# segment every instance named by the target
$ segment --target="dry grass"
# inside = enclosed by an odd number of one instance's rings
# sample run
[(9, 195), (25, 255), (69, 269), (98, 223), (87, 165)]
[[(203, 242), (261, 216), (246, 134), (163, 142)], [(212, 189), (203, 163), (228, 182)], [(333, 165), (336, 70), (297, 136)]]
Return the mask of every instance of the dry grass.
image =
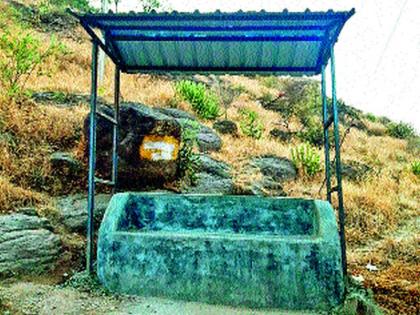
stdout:
[(37, 105), (29, 101), (22, 101), (18, 103), (3, 98), (0, 102), (1, 131), (0, 136), (0, 176), (6, 176), (10, 182), (25, 189), (33, 189), (39, 191), (46, 191), (54, 193), (61, 189), (61, 180), (53, 176), (51, 172), (50, 157), (51, 153), (58, 150), (73, 150), (81, 137), (82, 122), (86, 112), (85, 107), (65, 108), (59, 108), (48, 106)]
[(17, 208), (21, 207), (25, 207), (37, 205), (42, 204), (46, 198), (42, 194), (34, 192), (35, 191), (25, 189), (12, 184), (9, 180), (1, 176), (0, 177), (0, 213), (8, 213), (16, 211)]

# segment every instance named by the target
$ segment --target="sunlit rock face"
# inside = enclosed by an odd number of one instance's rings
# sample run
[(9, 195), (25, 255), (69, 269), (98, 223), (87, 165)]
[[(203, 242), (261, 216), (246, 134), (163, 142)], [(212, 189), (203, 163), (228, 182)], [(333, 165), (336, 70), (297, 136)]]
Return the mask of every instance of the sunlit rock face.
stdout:
[[(177, 120), (163, 113), (141, 104), (133, 103), (123, 103), (120, 108), (119, 157), (119, 187), (124, 188), (151, 187), (161, 187), (166, 183), (178, 178), (179, 151), (181, 139), (181, 126)], [(97, 170), (104, 176), (109, 175), (112, 167), (112, 123), (98, 115), (97, 122)], [(99, 111), (112, 117), (113, 109), (106, 106), (99, 106)], [(89, 131), (89, 117), (86, 117), (84, 126), (86, 139), (88, 139)], [(88, 140), (86, 146), (86, 155), (88, 152)]]

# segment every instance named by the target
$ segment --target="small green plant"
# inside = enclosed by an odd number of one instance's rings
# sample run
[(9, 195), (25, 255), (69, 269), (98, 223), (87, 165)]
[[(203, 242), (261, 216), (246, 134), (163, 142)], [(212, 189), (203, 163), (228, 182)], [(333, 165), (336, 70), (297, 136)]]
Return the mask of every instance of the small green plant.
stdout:
[(257, 139), (261, 139), (264, 128), (263, 125), (260, 120), (258, 115), (255, 111), (245, 108), (239, 110), (239, 112), (241, 116), (240, 127), (244, 135)]
[(291, 152), (292, 160), (295, 166), (304, 176), (311, 177), (318, 173), (321, 169), (321, 161), (319, 153), (308, 143), (304, 143), (294, 148), (292, 148)]
[(335, 315), (356, 315), (361, 314), (380, 315), (384, 314), (376, 303), (374, 297), (374, 295), (371, 289), (366, 289), (363, 284), (358, 282), (351, 277), (349, 277), (346, 286), (346, 294), (342, 303), (331, 310), (328, 314)]
[(61, 55), (66, 53), (66, 49), (61, 43), (57, 43), (53, 37), (49, 45), (46, 49), (41, 49), (41, 41), (33, 36), (29, 33), (20, 33), (13, 35), (7, 31), (0, 35), (0, 84), (7, 94), (12, 97), (23, 93), (28, 79), (33, 74), (50, 76), (52, 69), (45, 66), (45, 61), (50, 58), (56, 58)]
[(416, 160), (411, 163), (411, 169), (414, 175), (419, 176), (420, 176), (420, 160)]
[(53, 91), (52, 94), (52, 98), (55, 102), (60, 103), (64, 103), (67, 99), (67, 94), (61, 91)]
[(401, 139), (408, 139), (414, 136), (415, 136), (415, 131), (413, 127), (409, 124), (403, 122), (395, 123), (391, 122), (386, 126), (387, 130), (387, 132), (390, 136)]
[(198, 166), (199, 161), (198, 156), (194, 154), (195, 149), (197, 146), (197, 136), (200, 130), (200, 125), (195, 121), (187, 119), (181, 123), (182, 128), (182, 132), (180, 152), (179, 175), (183, 178), (188, 180), (191, 184), (195, 184), (197, 178), (196, 173)]
[(216, 95), (212, 92), (207, 90), (204, 84), (200, 83), (196, 83), (191, 81), (183, 80), (176, 83), (176, 91), (179, 96), (183, 99), (189, 102), (194, 110), (201, 118), (208, 119), (215, 119), (220, 116), (220, 108), (219, 101)]
[(104, 86), (99, 86), (97, 92), (98, 96), (103, 97), (104, 97), (107, 92), (106, 87)]
[(95, 294), (106, 295), (110, 292), (103, 286), (102, 286), (97, 277), (96, 274), (91, 275), (86, 271), (82, 271), (74, 274), (63, 284), (62, 283), (61, 287), (67, 287), (71, 288), (76, 289), (81, 292), (93, 293)]

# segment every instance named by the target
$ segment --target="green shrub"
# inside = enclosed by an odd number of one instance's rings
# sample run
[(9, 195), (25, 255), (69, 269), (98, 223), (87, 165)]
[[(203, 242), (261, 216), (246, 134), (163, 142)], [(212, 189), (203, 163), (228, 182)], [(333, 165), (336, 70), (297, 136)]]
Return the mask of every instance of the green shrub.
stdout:
[(239, 112), (241, 116), (240, 127), (244, 135), (257, 139), (261, 139), (264, 128), (263, 125), (260, 120), (258, 115), (256, 112), (249, 109), (244, 108), (239, 110)]
[(237, 95), (239, 95), (243, 93), (247, 93), (248, 92), (245, 86), (244, 86), (240, 84), (234, 84), (236, 85), (232, 85), (231, 88)]
[(198, 165), (199, 159), (194, 153), (194, 151), (197, 146), (197, 136), (200, 130), (200, 125), (195, 121), (187, 119), (181, 123), (182, 129), (180, 156), (180, 161), (178, 169), (180, 177), (187, 179), (190, 183), (194, 184), (196, 180), (196, 172)]
[(215, 119), (220, 116), (220, 108), (219, 101), (216, 95), (210, 91), (207, 90), (204, 84), (200, 83), (196, 83), (191, 81), (183, 80), (176, 83), (176, 91), (179, 96), (190, 103), (193, 109), (201, 118), (208, 119)]
[(409, 124), (403, 122), (395, 123), (391, 122), (386, 126), (388, 135), (389, 135), (396, 138), (403, 139), (408, 139), (411, 137), (415, 136), (415, 131), (413, 127)]
[[(324, 143), (324, 136), (322, 123), (319, 120), (315, 120), (310, 123), (309, 123), (307, 127), (297, 133), (297, 137), (304, 142), (306, 142), (312, 145), (317, 147), (321, 147)], [(330, 132), (330, 138), (329, 136), (330, 143), (333, 138), (332, 132)]]
[(416, 160), (411, 163), (411, 169), (414, 175), (419, 176), (420, 176), (420, 160)]
[(313, 147), (311, 147), (309, 143), (305, 143), (293, 148), (292, 148), (291, 152), (292, 160), (296, 168), (305, 176), (312, 177), (321, 170), (321, 161), (320, 156)]
[(321, 95), (319, 85), (319, 83), (313, 80), (303, 79), (294, 79), (290, 78), (282, 81), (281, 93), (278, 95), (272, 95), (269, 93), (264, 93), (259, 99), (260, 102), (265, 109), (276, 111), (282, 116), (284, 126), (288, 129), (292, 117), (296, 117), (305, 127), (315, 115), (321, 116)]
[(241, 94), (238, 90), (234, 89), (231, 85), (225, 82), (220, 82), (217, 86), (217, 92), (219, 101), (223, 104), (225, 120), (227, 120), (228, 119), (227, 114), (227, 110), (228, 108), (236, 97), (237, 97)]
[(162, 7), (162, 1), (158, 0), (141, 0), (139, 1), (142, 7), (142, 10), (145, 12), (151, 12), (152, 10), (156, 10)]
[(263, 76), (265, 77), (261, 77), (260, 81), (262, 84), (264, 86), (268, 88), (278, 89), (280, 85), (280, 83), (277, 77), (275, 76)]
[(407, 151), (415, 155), (420, 155), (420, 138), (419, 136), (416, 136), (409, 138), (407, 142)]
[(68, 8), (74, 9), (78, 11), (86, 12), (91, 10), (92, 8), (89, 4), (89, 0), (43, 0), (38, 7), (40, 12), (39, 11), (40, 15), (50, 14), (52, 12), (63, 12)]
[(378, 118), (374, 115), (370, 113), (369, 113), (365, 115), (366, 119), (372, 122), (377, 122), (378, 120)]
[(52, 71), (50, 67), (45, 66), (46, 59), (55, 58), (66, 53), (66, 49), (64, 45), (58, 43), (52, 38), (49, 45), (46, 49), (41, 49), (41, 41), (28, 33), (20, 33), (13, 35), (7, 31), (0, 35), (0, 84), (9, 96), (15, 96), (20, 94), (24, 91), (27, 80), (32, 74), (43, 75), (50, 75)]

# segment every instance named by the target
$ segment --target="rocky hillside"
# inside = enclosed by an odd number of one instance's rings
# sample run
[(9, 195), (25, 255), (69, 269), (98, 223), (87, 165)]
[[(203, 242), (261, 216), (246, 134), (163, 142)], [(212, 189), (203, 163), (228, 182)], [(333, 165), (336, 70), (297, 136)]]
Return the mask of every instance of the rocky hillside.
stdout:
[[(0, 276), (7, 280), (0, 291), (0, 307), (17, 313), (10, 295), (10, 276), (30, 274), (29, 280), (53, 285), (64, 282), (74, 273), (83, 269), (87, 171), (85, 118), (88, 112), (90, 81), (90, 44), (82, 29), (51, 0), (40, 6), (26, 2), (7, 1), (0, 4), (0, 218), (2, 229), (0, 239)], [(181, 144), (177, 164), (153, 169), (148, 166), (133, 171), (131, 155), (138, 153), (138, 147), (130, 147), (130, 135), (134, 135), (138, 121), (123, 124), (121, 137), (125, 142), (121, 152), (122, 163), (120, 175), (125, 188), (146, 190), (163, 189), (178, 192), (273, 195), (324, 198), (325, 190), (324, 183), (319, 81), (281, 77), (237, 76), (160, 76), (123, 74), (121, 83), (123, 100), (122, 113), (134, 111), (139, 120), (151, 121), (158, 127), (161, 121), (174, 127), (167, 133), (179, 139)], [(413, 314), (418, 307), (419, 291), (416, 282), (419, 272), (418, 232), (420, 201), (420, 139), (410, 126), (365, 113), (340, 100), (341, 138), (349, 263), (349, 270), (363, 285), (371, 289), (380, 306), (393, 314)], [(113, 68), (108, 61), (104, 80), (99, 89), (101, 109), (110, 114), (113, 95)], [(109, 156), (104, 152), (109, 143), (109, 126), (100, 120), (98, 166), (103, 176), (108, 176)], [(98, 225), (109, 198), (108, 188), (99, 187)]]

